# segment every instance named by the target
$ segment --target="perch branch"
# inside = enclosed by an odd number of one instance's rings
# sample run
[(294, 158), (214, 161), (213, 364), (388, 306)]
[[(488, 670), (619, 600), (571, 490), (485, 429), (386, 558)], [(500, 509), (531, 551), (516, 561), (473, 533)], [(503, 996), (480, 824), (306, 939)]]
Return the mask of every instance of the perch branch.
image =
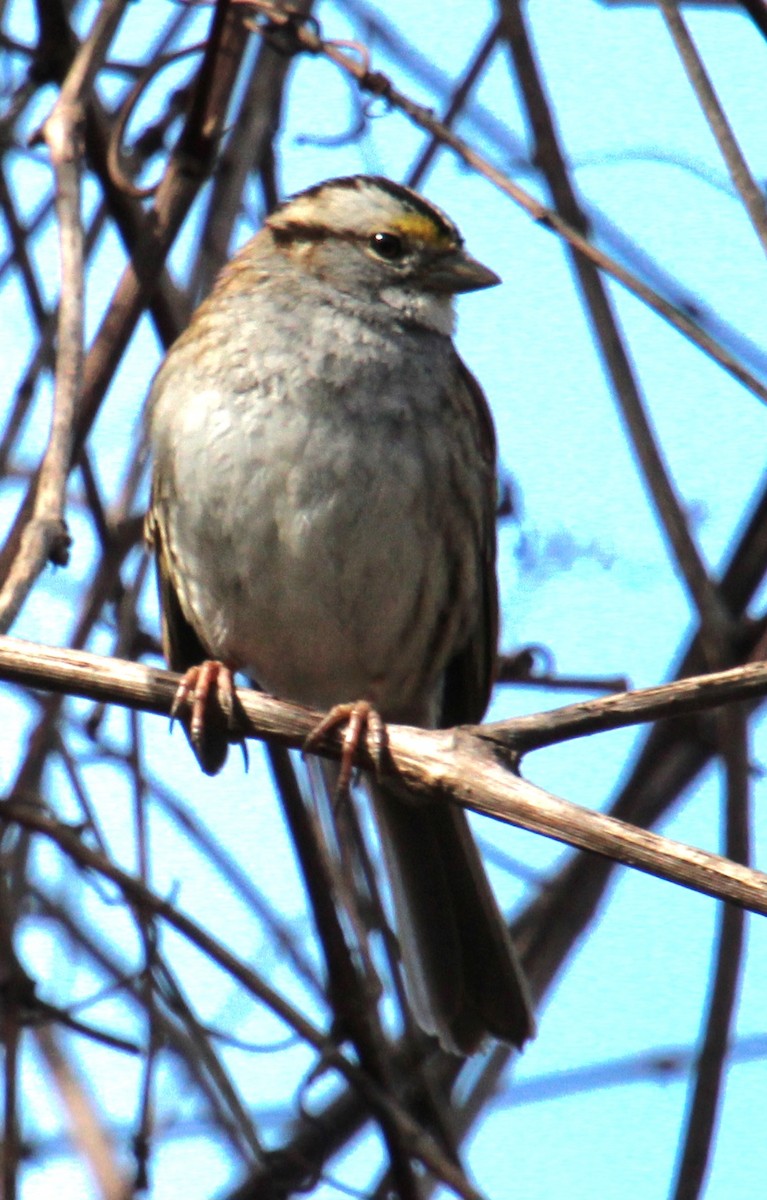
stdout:
[[(767, 916), (767, 876), (705, 850), (693, 848), (559, 798), (514, 775), (473, 728), (433, 731), (401, 726), (389, 726), (389, 766), (415, 796), (451, 800), (480, 813), (621, 862)], [(180, 676), (157, 669), (85, 653), (57, 649), (6, 637), (0, 639), (0, 678), (34, 687), (58, 691), (161, 714), (169, 714)], [(243, 689), (239, 694), (245, 716), (244, 734), (300, 749), (321, 716), (313, 710)], [(691, 685), (702, 688), (696, 707), (715, 707), (729, 700), (743, 699), (767, 692), (767, 666), (751, 666), (713, 675), (714, 684), (706, 686), (707, 677), (666, 685), (666, 704), (654, 707), (654, 715), (673, 714), (675, 694)], [(341, 736), (335, 730), (317, 745), (317, 752), (339, 758), (342, 747)], [(628, 713), (624, 722), (613, 716), (611, 727), (635, 723), (636, 715)], [(610, 705), (610, 699), (592, 702), (592, 706)], [(361, 764), (369, 768), (374, 765), (363, 756)], [(537, 719), (549, 723), (550, 713)]]

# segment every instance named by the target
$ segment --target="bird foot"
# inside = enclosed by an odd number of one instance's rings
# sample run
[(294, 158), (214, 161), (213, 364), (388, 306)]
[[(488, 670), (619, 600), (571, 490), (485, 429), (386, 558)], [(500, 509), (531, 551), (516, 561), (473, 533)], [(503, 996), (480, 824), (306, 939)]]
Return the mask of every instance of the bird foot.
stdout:
[(342, 725), (346, 725), (343, 736), (337, 792), (340, 797), (348, 793), (355, 761), (360, 748), (364, 744), (378, 771), (382, 770), (383, 758), (387, 743), (386, 726), (376, 709), (367, 701), (359, 701), (335, 705), (317, 725), (306, 739), (303, 749), (305, 753), (311, 753), (327, 733)]
[(241, 707), (237, 698), (232, 669), (218, 660), (206, 660), (201, 664), (190, 667), (185, 673), (177, 689), (171, 708), (171, 725), (185, 710), (189, 709), (187, 728), (189, 739), (202, 768), (208, 774), (216, 774), (224, 763), (229, 742), (238, 741), (242, 747), (246, 770), (248, 765), (247, 747), (241, 732), (240, 718)]

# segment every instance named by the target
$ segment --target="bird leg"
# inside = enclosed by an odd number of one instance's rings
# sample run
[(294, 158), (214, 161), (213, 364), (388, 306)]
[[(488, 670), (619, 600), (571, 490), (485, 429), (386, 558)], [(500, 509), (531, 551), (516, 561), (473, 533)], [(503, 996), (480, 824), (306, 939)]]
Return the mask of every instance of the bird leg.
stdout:
[(361, 700), (351, 703), (336, 704), (315, 727), (306, 739), (303, 749), (305, 753), (311, 753), (327, 733), (346, 723), (343, 737), (337, 791), (338, 798), (347, 795), (356, 758), (363, 741), (378, 771), (382, 771), (384, 754), (387, 742), (386, 726), (376, 709), (367, 701)]

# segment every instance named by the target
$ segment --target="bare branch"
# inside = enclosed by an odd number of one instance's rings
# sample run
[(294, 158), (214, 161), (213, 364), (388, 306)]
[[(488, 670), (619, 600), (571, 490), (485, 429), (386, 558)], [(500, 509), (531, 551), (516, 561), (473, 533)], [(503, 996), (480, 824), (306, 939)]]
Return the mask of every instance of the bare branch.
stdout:
[(83, 353), (84, 237), (81, 217), (80, 180), (84, 102), (128, 0), (110, 0), (99, 8), (92, 32), (77, 55), (57, 101), (42, 129), (56, 177), (56, 205), (60, 234), (61, 281), (58, 318), (56, 380), (50, 436), (37, 483), (33, 512), (22, 534), (19, 551), (0, 592), (0, 631), (9, 629), (40, 572), (48, 561), (60, 566), (67, 563), (70, 540), (63, 517), (65, 491), (73, 448), (75, 410), (83, 388)]
[(767, 693), (767, 665), (760, 662), (719, 672), (683, 678), (669, 684), (619, 693), (599, 699), (584, 701), (544, 712), (471, 727), (479, 736), (517, 753), (522, 754), (574, 738), (648, 722), (658, 718), (681, 716), (737, 700), (757, 700)]
[[(604, 281), (594, 263), (570, 246), (569, 258), (590, 318), (592, 330), (650, 495), (663, 530), (689, 592), (700, 614), (703, 640), (711, 670), (730, 661), (729, 646), (732, 623), (704, 563), (645, 409), (645, 404), (618, 317)], [(527, 29), (527, 23), (520, 0), (499, 0), (502, 33), (510, 49), (536, 148), (535, 158), (539, 162), (558, 213), (574, 228), (585, 232), (587, 223), (570, 176), (551, 109)]]
[[(717, 1115), (719, 1109), (742, 966), (744, 935), (744, 913), (731, 906), (725, 906), (721, 913), (712, 984), (704, 1036), (692, 1092), (673, 1200), (697, 1200), (704, 1186), (712, 1148)], [(727, 776), (725, 814), (725, 852), (734, 860), (747, 863), (750, 855), (748, 734), (746, 715), (740, 706), (733, 706), (719, 715), (718, 730)]]
[[(388, 761), (409, 792), (431, 798), (449, 798), (478, 812), (613, 859), (654, 875), (767, 915), (767, 876), (700, 849), (696, 849), (556, 797), (517, 777), (487, 749), (477, 727), (435, 732), (403, 726), (389, 726)], [(58, 650), (6, 637), (0, 639), (0, 678), (119, 704), (149, 712), (169, 714), (181, 678), (173, 673), (80, 652)], [(257, 692), (240, 690), (238, 694), (248, 724), (242, 733), (300, 749), (316, 727), (321, 714), (301, 706), (276, 700)], [(734, 699), (736, 678), (740, 685), (736, 698), (767, 690), (767, 666), (754, 666), (721, 673), (707, 690), (706, 705), (721, 703), (721, 689)], [(311, 748), (314, 752), (340, 758), (343, 735), (334, 730)], [(667, 685), (670, 697), (680, 685)], [(371, 768), (375, 765), (365, 757), (361, 765)], [(610, 705), (610, 699), (591, 703)]]
[[(134, 255), (117, 288), (83, 366), (83, 387), (73, 426), (68, 469), (91, 428), (108, 385), (151, 292), (162, 271), (166, 255), (210, 167), (245, 44), (246, 31), (239, 17), (224, 0), (218, 0), (212, 21), (211, 32), (199, 70), (184, 128), (155, 198), (152, 221), (146, 223), (147, 236)], [(17, 554), (17, 546), (27, 526), (37, 484), (36, 480), (21, 506), (0, 559), (0, 576)]]
[(37, 577), (48, 561), (64, 566), (68, 559), (69, 538), (63, 516), (64, 500), (72, 448), (74, 411), (82, 386), (83, 352), (83, 233), (80, 214), (80, 169), (82, 109), (78, 101), (70, 101), (62, 95), (44, 126), (56, 177), (56, 203), (60, 232), (61, 286), (58, 321), (56, 380), (50, 435), (41, 470), (32, 514), (22, 534), (20, 548), (0, 593), (0, 630), (7, 630), (15, 619)]
[[(288, 755), (283, 747), (270, 746), (270, 757), (286, 819), (298, 855), (327, 969), (329, 993), (338, 1028), (352, 1041), (362, 1067), (387, 1095), (393, 1092), (393, 1084), (376, 1006), (371, 1003), (366, 975), (357, 968), (341, 922), (343, 907), (339, 902), (328, 857), (313, 814), (304, 803)], [(418, 1187), (401, 1133), (386, 1109), (375, 1105), (374, 1111), (387, 1147), (398, 1195), (403, 1200), (418, 1200)]]
[(101, 1200), (125, 1200), (129, 1193), (128, 1182), (118, 1168), (112, 1143), (98, 1116), (91, 1098), (87, 1093), (84, 1083), (78, 1076), (66, 1056), (51, 1026), (43, 1026), (35, 1031), (36, 1041), (50, 1078), (53, 1090), (57, 1092), (62, 1106), (66, 1112), (72, 1136), (90, 1170)]
[(662, 13), (702, 110), (710, 126), (735, 186), (740, 195), (763, 250), (767, 253), (767, 211), (763, 195), (750, 170), (692, 38), (679, 6), (668, 0), (658, 0)]

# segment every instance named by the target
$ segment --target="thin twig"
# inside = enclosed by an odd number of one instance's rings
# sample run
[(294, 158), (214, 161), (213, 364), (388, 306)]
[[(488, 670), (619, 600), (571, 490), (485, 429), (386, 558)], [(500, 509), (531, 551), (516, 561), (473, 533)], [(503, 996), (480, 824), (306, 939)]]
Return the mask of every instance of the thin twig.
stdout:
[[(464, 107), (474, 87), (488, 63), (495, 49), (500, 31), (500, 21), (496, 20), (485, 35), (458, 85), (455, 89), (441, 122), (448, 128), (451, 127)], [(429, 168), (440, 145), (440, 140), (433, 134), (427, 145), (408, 173), (407, 184), (415, 189), (419, 186)]]
[(76, 56), (59, 97), (42, 129), (56, 177), (56, 208), (59, 224), (61, 276), (57, 340), (56, 380), (50, 436), (37, 483), (33, 511), (21, 537), (19, 551), (0, 591), (0, 631), (10, 628), (40, 572), (49, 560), (61, 566), (68, 561), (69, 537), (64, 521), (64, 499), (74, 440), (74, 419), (83, 384), (84, 276), (84, 236), (81, 215), (80, 182), (84, 104), (128, 0), (107, 0), (98, 10), (91, 33)]
[(68, 559), (69, 538), (63, 517), (65, 492), (72, 446), (74, 410), (82, 387), (83, 351), (83, 232), (80, 213), (81, 106), (77, 100), (70, 102), (62, 96), (45, 125), (45, 132), (56, 177), (56, 204), (60, 234), (61, 286), (58, 319), (56, 379), (50, 434), (40, 473), (32, 515), (22, 535), (19, 552), (0, 592), (0, 630), (7, 630), (15, 619), (36, 579), (48, 561), (63, 565)]
[(758, 699), (767, 693), (767, 666), (764, 661), (717, 672), (683, 678), (671, 683), (609, 695), (603, 698), (583, 701), (556, 709), (470, 728), (480, 736), (520, 755), (574, 738), (644, 723), (660, 718), (682, 716), (738, 700)]
[(193, 813), (180, 803), (173, 794), (155, 779), (149, 779), (148, 786), (154, 800), (178, 827), (183, 835), (201, 852), (207, 862), (217, 870), (227, 885), (257, 917), (276, 944), (280, 957), (285, 959), (306, 988), (318, 999), (324, 999), (324, 992), (318, 979), (316, 967), (299, 948), (289, 923), (275, 908), (254, 882), (250, 871), (225, 848)]
[[(328, 977), (329, 995), (338, 1035), (350, 1039), (356, 1050), (361, 1066), (386, 1094), (392, 1094), (393, 1086), (377, 1009), (370, 1001), (367, 976), (356, 966), (341, 923), (341, 910), (329, 857), (313, 815), (309, 810), (300, 792), (292, 764), (284, 747), (269, 745), (268, 754), (286, 820), (301, 868), (319, 940), (324, 953)], [(396, 1194), (404, 1200), (418, 1200), (418, 1187), (402, 1132), (385, 1107), (374, 1104), (374, 1112), (387, 1148), (391, 1167), (396, 1183)]]
[[(236, 1091), (213, 1049), (210, 1038), (206, 1037), (183, 996), (177, 983), (163, 966), (164, 982), (171, 994), (158, 1013), (164, 1044), (173, 1054), (189, 1080), (193, 1082), (211, 1113), (217, 1129), (223, 1134), (233, 1152), (246, 1162), (257, 1155), (257, 1140), (253, 1136), (252, 1124)], [(54, 901), (32, 884), (29, 889), (43, 913), (58, 925), (88, 957), (90, 962), (108, 976), (110, 989), (123, 994), (143, 1013), (141, 980), (136, 973), (127, 971), (113, 956), (114, 947), (98, 945), (80, 919), (73, 916), (59, 898)]]
[(601, 693), (612, 693), (629, 690), (629, 683), (624, 676), (603, 677), (587, 676), (568, 676), (554, 672), (554, 657), (545, 647), (537, 645), (527, 645), (510, 654), (498, 654), (494, 676), (496, 684), (513, 684), (517, 686), (539, 687), (553, 690), (586, 691)]
[[(206, 296), (230, 249), (232, 231), (241, 213), (242, 200), (248, 174), (258, 175), (273, 155), (273, 142), (279, 131), (283, 108), (283, 94), (290, 67), (290, 58), (263, 43), (240, 96), (238, 111), (233, 117), (230, 131), (222, 150), (217, 171), (210, 190), (203, 230), (188, 286), (189, 295), (197, 300)], [(309, 15), (315, 0), (298, 0), (293, 6), (296, 12)]]
[[(247, 34), (240, 17), (225, 0), (217, 0), (209, 35), (182, 133), (155, 197), (151, 220), (145, 222), (146, 237), (135, 252), (119, 283), (83, 366), (82, 393), (75, 417), (68, 470), (94, 422), (105, 393), (143, 309), (164, 268), (165, 257), (210, 168), (225, 117), (228, 98), (234, 86)], [(22, 503), (0, 557), (0, 578), (15, 558), (34, 503), (37, 479)]]
[(18, 1006), (5, 994), (4, 1009), (0, 1022), (4, 1050), (3, 1063), (3, 1084), (4, 1106), (2, 1161), (2, 1200), (16, 1200), (17, 1192), (18, 1170), (21, 1158), (19, 1123), (19, 1076), (20, 1024)]
[[(744, 937), (744, 912), (727, 904), (721, 911), (712, 987), (707, 1013), (705, 1032), (696, 1071), (674, 1192), (674, 1200), (697, 1200), (704, 1186), (712, 1148), (741, 973)], [(749, 806), (749, 771), (747, 714), (735, 704), (719, 715), (718, 731), (726, 773), (725, 852), (732, 860), (748, 863), (750, 851)]]
[(71, 1136), (90, 1172), (97, 1187), (100, 1200), (125, 1200), (129, 1194), (128, 1183), (118, 1168), (114, 1146), (100, 1118), (93, 1100), (88, 1094), (83, 1080), (78, 1077), (51, 1026), (44, 1026), (35, 1030), (35, 1038), (54, 1091), (58, 1093), (61, 1104), (67, 1115)]
[(741, 198), (763, 250), (767, 253), (767, 211), (763, 195), (751, 172), (699, 54), (679, 6), (669, 0), (658, 0), (662, 13), (702, 110), (709, 124), (736, 189)]
[[(156, 930), (150, 917), (140, 908), (134, 911), (144, 957), (141, 973), (141, 984), (146, 1024), (145, 1054), (143, 1060), (137, 1128), (132, 1141), (136, 1164), (135, 1187), (137, 1191), (147, 1191), (149, 1187), (149, 1160), (151, 1155), (154, 1124), (153, 1092), (158, 1052), (160, 1046), (154, 976), (158, 961)], [(134, 832), (137, 853), (139, 878), (144, 886), (149, 887), (151, 879), (150, 871), (149, 826), (147, 818), (147, 796), (142, 764), (140, 724), (136, 712), (130, 713), (130, 741), (127, 759), (132, 783)]]

